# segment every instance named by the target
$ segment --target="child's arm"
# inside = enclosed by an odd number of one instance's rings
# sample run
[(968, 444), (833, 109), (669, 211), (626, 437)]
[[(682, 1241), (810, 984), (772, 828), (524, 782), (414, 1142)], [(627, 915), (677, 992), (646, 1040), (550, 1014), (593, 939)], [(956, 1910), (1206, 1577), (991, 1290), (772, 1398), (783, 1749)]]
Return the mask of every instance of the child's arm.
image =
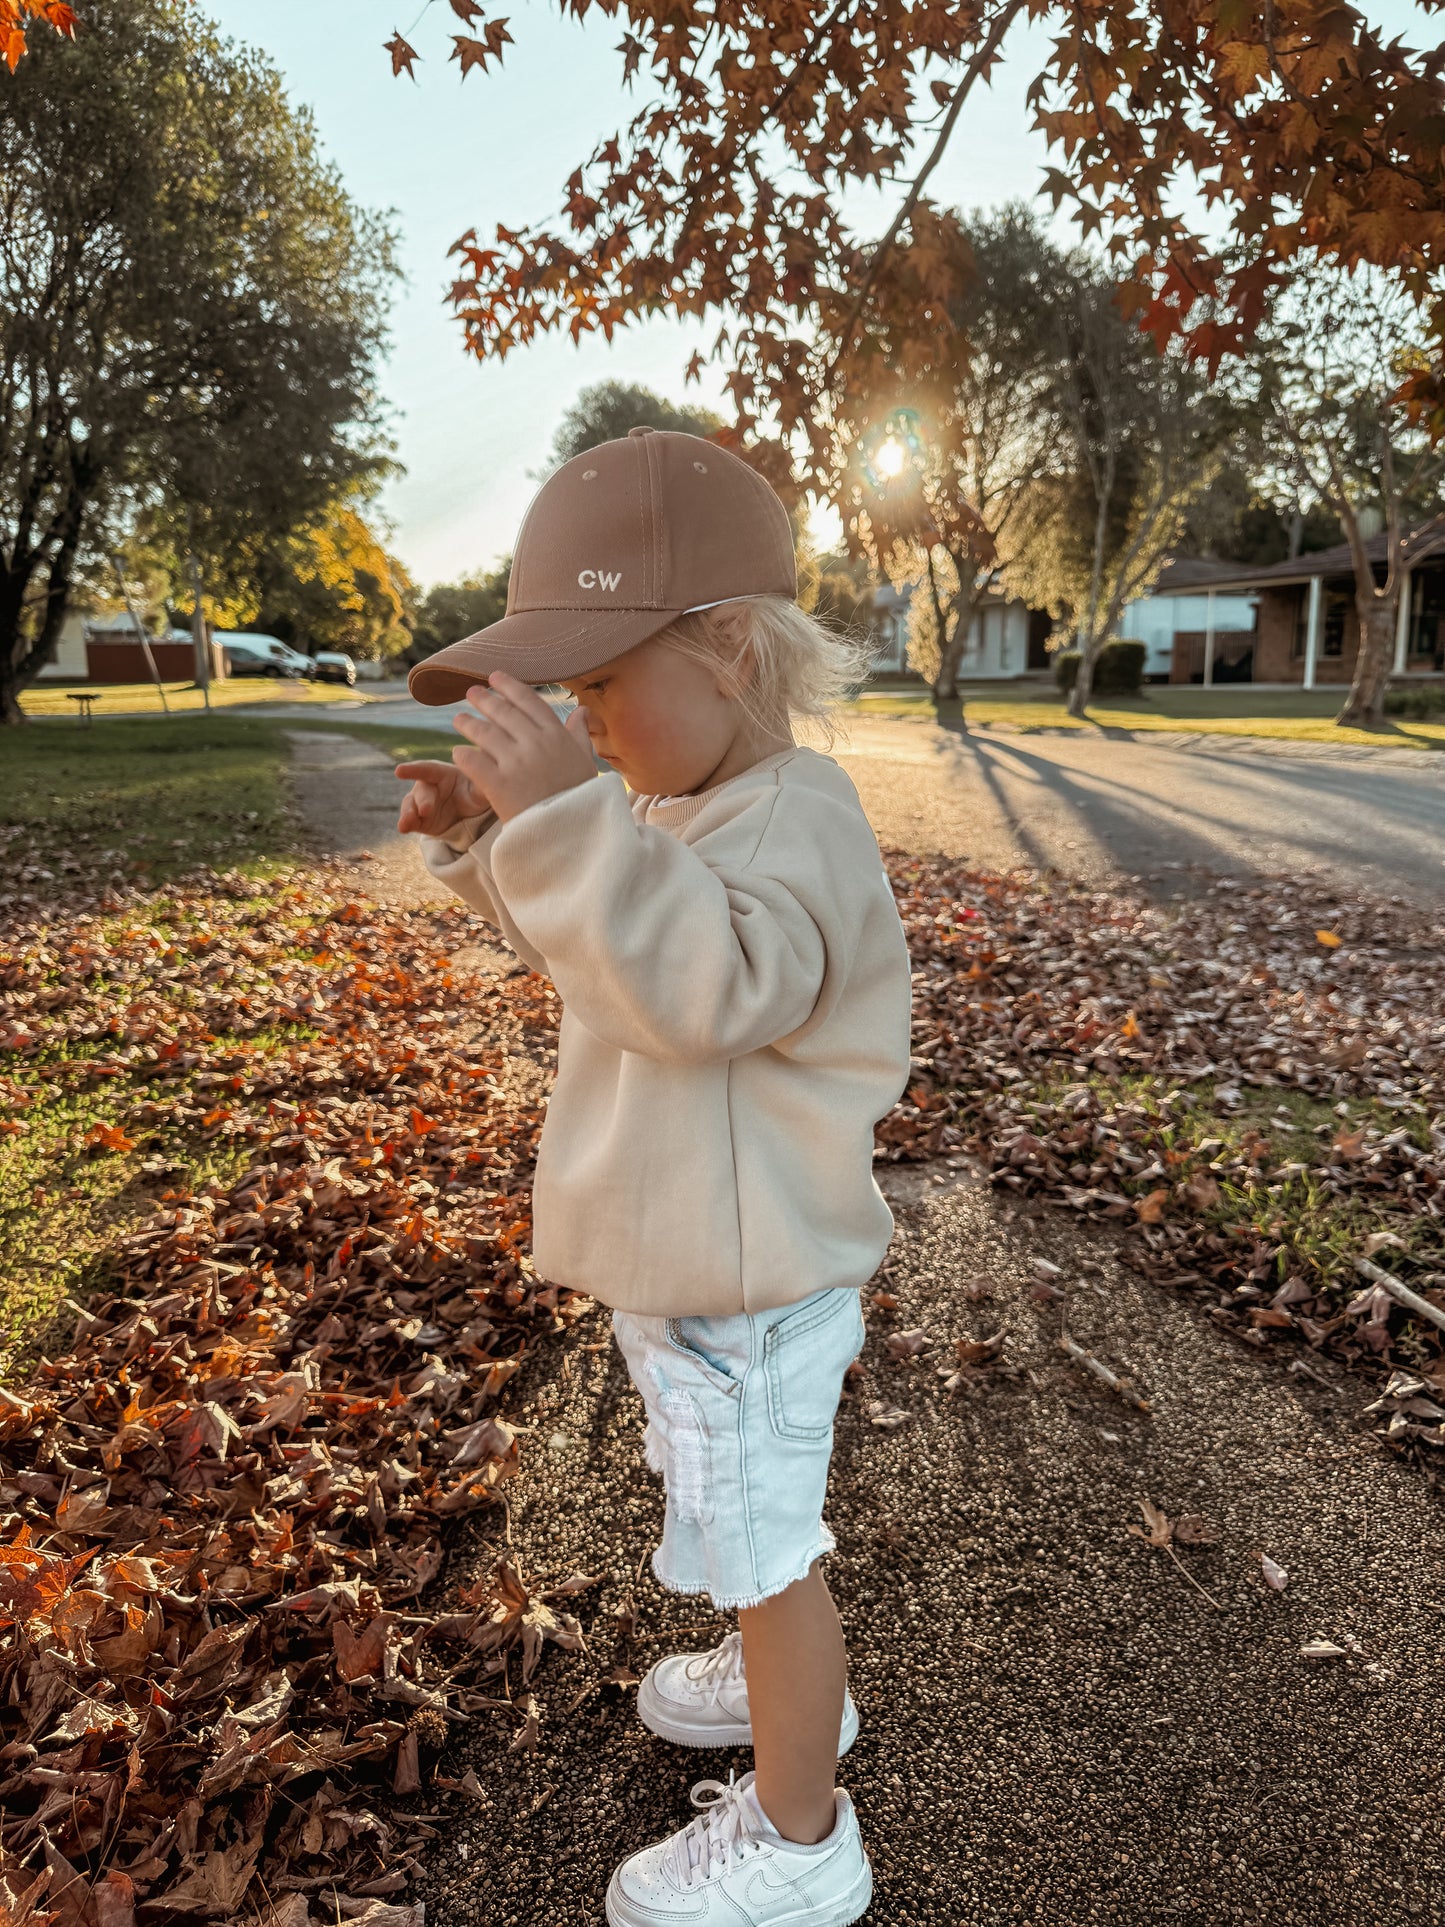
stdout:
[(421, 833), (421, 853), (429, 871), (497, 929), (512, 950), (532, 969), (547, 974), (547, 962), (517, 928), (494, 885), (490, 867), (490, 846), (501, 826), (496, 814), (453, 764), (427, 761), (398, 764), (396, 775), (412, 784), (400, 807), (398, 826), (400, 833)]
[(542, 951), (564, 1003), (590, 1031), (619, 1048), (665, 1062), (720, 1062), (775, 1043), (804, 1026), (846, 969), (882, 874), (868, 825), (822, 796), (802, 800), (778, 790), (758, 791), (747, 808), (757, 827), (747, 862), (718, 867), (668, 833), (635, 821), (620, 780), (613, 776), (556, 794), (511, 819), (496, 836), (491, 853), (495, 886), (519, 929)]

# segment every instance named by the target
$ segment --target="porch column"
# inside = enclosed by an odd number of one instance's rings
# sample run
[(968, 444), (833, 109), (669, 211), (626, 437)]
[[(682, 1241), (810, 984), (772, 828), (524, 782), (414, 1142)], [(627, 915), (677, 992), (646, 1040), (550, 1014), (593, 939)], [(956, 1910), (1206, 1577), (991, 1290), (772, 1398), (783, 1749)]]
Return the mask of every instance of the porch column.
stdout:
[(1305, 660), (1303, 687), (1312, 690), (1316, 685), (1316, 670), (1322, 627), (1323, 593), (1323, 578), (1317, 575), (1310, 578), (1308, 593)]
[(1215, 624), (1216, 592), (1211, 588), (1206, 594), (1206, 619), (1203, 676), (1204, 687), (1213, 687), (1215, 640)]
[(1405, 674), (1407, 669), (1409, 632), (1412, 609), (1413, 576), (1409, 569), (1402, 572), (1397, 612), (1397, 622), (1393, 673), (1398, 676)]

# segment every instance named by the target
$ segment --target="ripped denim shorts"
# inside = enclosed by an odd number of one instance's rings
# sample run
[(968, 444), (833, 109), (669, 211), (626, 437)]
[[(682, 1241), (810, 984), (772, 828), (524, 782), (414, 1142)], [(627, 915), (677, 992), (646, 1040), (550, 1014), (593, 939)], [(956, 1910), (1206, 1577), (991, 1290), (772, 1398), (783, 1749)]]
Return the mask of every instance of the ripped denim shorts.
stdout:
[(845, 1373), (862, 1348), (864, 1332), (859, 1291), (832, 1287), (777, 1310), (710, 1317), (661, 1318), (614, 1312), (614, 1334), (648, 1413), (645, 1447), (648, 1462), (666, 1481), (663, 1539), (652, 1558), (659, 1583), (679, 1593), (707, 1593), (720, 1610), (750, 1607), (806, 1576), (813, 1562), (836, 1544), (822, 1517), (832, 1445), (833, 1424)]

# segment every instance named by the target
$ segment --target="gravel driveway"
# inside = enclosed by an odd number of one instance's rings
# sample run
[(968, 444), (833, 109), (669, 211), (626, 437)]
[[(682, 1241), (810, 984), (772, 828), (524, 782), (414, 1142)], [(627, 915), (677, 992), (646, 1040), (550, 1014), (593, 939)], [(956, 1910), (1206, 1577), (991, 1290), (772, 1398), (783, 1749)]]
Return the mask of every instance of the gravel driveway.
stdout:
[[(1445, 1686), (1438, 1660), (1445, 1523), (1427, 1485), (1352, 1427), (1367, 1392), (1357, 1383), (1291, 1377), (1220, 1336), (1200, 1315), (1115, 1265), (1108, 1246), (966, 1188), (903, 1209), (890, 1282), (899, 1311), (871, 1317), (865, 1383), (841, 1416), (830, 1513), (841, 1548), (828, 1567), (849, 1636), (863, 1734), (839, 1772), (856, 1799), (878, 1879), (872, 1927), (1059, 1927), (1138, 1922), (1376, 1927), (1437, 1920), (1445, 1872), (1440, 1803)], [(420, 1890), (430, 1927), (593, 1927), (614, 1861), (688, 1818), (688, 1784), (749, 1767), (750, 1755), (669, 1749), (637, 1724), (631, 1691), (598, 1684), (616, 1657), (615, 1611), (637, 1604), (640, 1668), (674, 1645), (710, 1644), (726, 1627), (706, 1603), (662, 1594), (643, 1563), (660, 1527), (660, 1496), (640, 1460), (641, 1409), (612, 1346), (601, 1314), (561, 1349), (538, 1356), (519, 1416), (532, 1427), (510, 1496), (513, 1540), (529, 1570), (556, 1581), (577, 1570), (608, 1575), (584, 1609), (594, 1651), (547, 1658), (535, 1681), (545, 1712), (536, 1753), (508, 1751), (508, 1727), (479, 1725), (453, 1741), (452, 1770), (475, 1769), (483, 1801), (449, 1800), (447, 1841)], [(1033, 1256), (1060, 1262), (1071, 1331), (1149, 1392), (1152, 1415), (1132, 1411), (1059, 1354), (1060, 1305), (1034, 1302)], [(1218, 1522), (1222, 1544), (1179, 1550), (1189, 1575), (1128, 1532), (1144, 1501)], [(937, 1375), (958, 1337), (985, 1337), (1003, 1326), (1018, 1379), (989, 1376), (950, 1396)], [(889, 1362), (885, 1332), (919, 1325), (932, 1341), (919, 1361)], [(910, 1414), (897, 1432), (878, 1431), (862, 1414), (871, 1397)], [(1312, 1662), (1299, 1649), (1316, 1636), (1345, 1647), (1350, 1657)], [(1263, 1585), (1260, 1550), (1290, 1574), (1283, 1594)], [(491, 1558), (481, 1547), (453, 1563), (456, 1578)]]

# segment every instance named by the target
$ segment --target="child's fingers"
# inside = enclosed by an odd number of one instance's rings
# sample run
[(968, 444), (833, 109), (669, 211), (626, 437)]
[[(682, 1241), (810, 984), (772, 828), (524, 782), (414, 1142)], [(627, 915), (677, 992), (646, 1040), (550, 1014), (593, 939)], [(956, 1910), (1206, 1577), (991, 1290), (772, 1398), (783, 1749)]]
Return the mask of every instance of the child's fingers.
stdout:
[(564, 726), (591, 754), (592, 748), (589, 722), (586, 710), (579, 703), (566, 717)]
[(432, 820), (437, 808), (438, 792), (431, 783), (418, 780), (402, 801), (398, 821), (399, 832), (404, 834), (425, 829)]
[(489, 679), (491, 693), (505, 702), (512, 717), (534, 729), (555, 730), (558, 720), (555, 710), (532, 686), (503, 671), (494, 671)]
[(495, 742), (498, 737), (515, 742), (529, 742), (535, 734), (534, 725), (506, 693), (477, 686), (468, 691), (467, 707), (454, 718), (454, 727), (471, 741), (485, 747), (488, 735)]
[(402, 780), (421, 780), (437, 783), (452, 774), (453, 766), (449, 762), (430, 760), (421, 760), (398, 763), (394, 768), (395, 777)]

